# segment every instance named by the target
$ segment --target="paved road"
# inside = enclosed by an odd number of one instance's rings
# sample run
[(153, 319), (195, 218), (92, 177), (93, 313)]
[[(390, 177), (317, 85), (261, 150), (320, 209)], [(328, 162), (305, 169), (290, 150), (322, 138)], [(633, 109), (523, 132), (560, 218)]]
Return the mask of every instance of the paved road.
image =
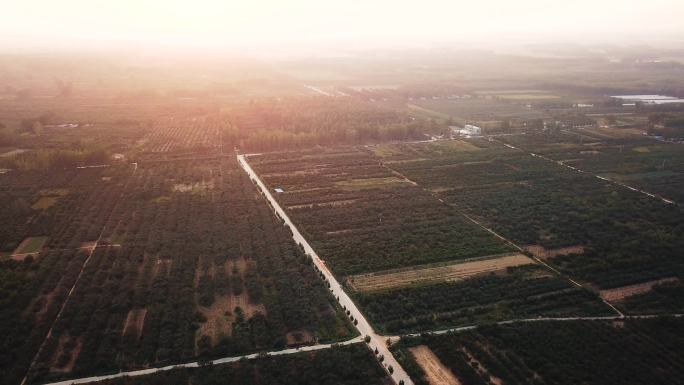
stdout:
[[(63, 385), (80, 384), (124, 377), (131, 377), (147, 375), (179, 368), (196, 368), (202, 366), (197, 360), (192, 362), (184, 363), (162, 367), (145, 369), (125, 372), (121, 372), (109, 375), (97, 376), (68, 380), (46, 384), (47, 385)], [(337, 345), (345, 345), (362, 342), (363, 338), (361, 336), (336, 344), (324, 344), (302, 347), (298, 349), (288, 349), (266, 353), (270, 356), (284, 355), (317, 350), (327, 349)], [(221, 358), (209, 361), (205, 364), (224, 364), (239, 361), (245, 359), (255, 359), (263, 356), (263, 354), (257, 353), (247, 355)]]
[(350, 311), (351, 315), (358, 323), (356, 327), (362, 336), (370, 336), (371, 340), (370, 345), (373, 349), (377, 348), (379, 352), (384, 358), (382, 365), (386, 368), (390, 366), (395, 370), (391, 377), (397, 385), (401, 380), (406, 385), (412, 385), (413, 383), (409, 376), (396, 360), (387, 347), (386, 342), (386, 338), (376, 333), (367, 321), (364, 316), (326, 266), (289, 218), (285, 212), (273, 197), (269, 190), (254, 171), (248, 163), (244, 155), (238, 155), (238, 162), (247, 173), (258, 185), (262, 190), (267, 198), (273, 206), (277, 214), (282, 218), (292, 231), (294, 241), (303, 246), (305, 252), (309, 255), (331, 285), (332, 292), (342, 307)]

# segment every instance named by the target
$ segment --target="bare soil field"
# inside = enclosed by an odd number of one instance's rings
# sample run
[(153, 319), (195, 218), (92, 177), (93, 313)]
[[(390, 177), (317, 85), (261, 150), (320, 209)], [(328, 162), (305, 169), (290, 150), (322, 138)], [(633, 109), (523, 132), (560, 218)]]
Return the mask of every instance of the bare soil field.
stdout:
[(449, 368), (442, 364), (438, 357), (432, 352), (428, 346), (424, 345), (420, 345), (409, 349), (409, 350), (425, 373), (425, 376), (430, 385), (461, 385), (461, 383), (454, 375)]
[(199, 327), (196, 334), (196, 342), (204, 335), (210, 338), (212, 346), (215, 346), (223, 336), (227, 337), (232, 335), (232, 325), (236, 318), (235, 310), (238, 306), (243, 311), (246, 319), (250, 318), (258, 312), (266, 315), (266, 308), (261, 304), (251, 304), (246, 294), (236, 295), (216, 296), (212, 305), (208, 307), (198, 306), (199, 310), (206, 319)]
[(669, 277), (638, 284), (630, 285), (613, 289), (603, 290), (599, 292), (600, 297), (607, 301), (619, 301), (631, 296), (646, 293), (652, 290), (654, 286), (661, 284), (671, 283), (675, 284), (680, 282), (679, 278), (673, 277)]
[(83, 250), (91, 251), (96, 247), (98, 242), (96, 241), (90, 241), (86, 242), (82, 242), (80, 246), (80, 249), (85, 249)]
[(147, 311), (148, 310), (144, 308), (138, 309), (133, 309), (129, 311), (122, 330), (122, 334), (129, 336), (134, 335), (136, 339), (140, 338), (142, 332)]
[(354, 290), (365, 292), (408, 286), (426, 283), (460, 281), (481, 274), (503, 271), (509, 267), (525, 265), (535, 263), (530, 258), (521, 254), (509, 254), (501, 256), (489, 257), (457, 263), (430, 265), (422, 267), (418, 266), (410, 269), (395, 269), (372, 273), (351, 276), (347, 281)]
[(34, 209), (39, 209), (43, 210), (48, 208), (54, 205), (59, 199), (59, 197), (49, 196), (43, 196), (45, 197), (40, 197), (31, 207)]
[(338, 187), (348, 190), (360, 190), (380, 188), (390, 188), (407, 183), (406, 181), (395, 177), (377, 177), (379, 178), (374, 178), (354, 179), (346, 181), (337, 182), (334, 184)]
[(175, 192), (179, 192), (184, 193), (188, 192), (193, 193), (200, 193), (205, 192), (214, 188), (214, 180), (204, 181), (193, 183), (183, 183), (175, 184), (172, 190)]
[(61, 373), (70, 373), (74, 366), (75, 362), (79, 355), (82, 348), (83, 342), (81, 338), (71, 337), (67, 334), (60, 336), (58, 347), (53, 358), (50, 368), (50, 372)]
[(584, 254), (584, 245), (577, 245), (560, 248), (552, 249), (546, 249), (542, 246), (538, 245), (531, 245), (524, 248), (538, 258), (553, 258), (559, 256), (563, 256), (573, 254)]
[(315, 338), (313, 334), (309, 331), (305, 330), (298, 330), (296, 331), (290, 332), (286, 334), (286, 339), (288, 347), (289, 346), (304, 344), (311, 344), (315, 343)]
[[(241, 276), (239, 282), (242, 282), (241, 294), (216, 295), (213, 303), (209, 306), (201, 306), (198, 302), (198, 308), (202, 314), (207, 319), (200, 326), (196, 334), (196, 343), (205, 335), (210, 338), (211, 344), (213, 347), (225, 336), (227, 337), (232, 335), (232, 325), (236, 318), (235, 309), (240, 308), (243, 313), (245, 318), (249, 319), (257, 313), (267, 314), (264, 304), (255, 304), (250, 301), (244, 283), (246, 271), (250, 262), (243, 257), (233, 260), (227, 260), (224, 267), (227, 275), (234, 274)], [(195, 280), (195, 287), (197, 287), (199, 280), (199, 270)], [(215, 273), (213, 267), (207, 271), (213, 277)]]

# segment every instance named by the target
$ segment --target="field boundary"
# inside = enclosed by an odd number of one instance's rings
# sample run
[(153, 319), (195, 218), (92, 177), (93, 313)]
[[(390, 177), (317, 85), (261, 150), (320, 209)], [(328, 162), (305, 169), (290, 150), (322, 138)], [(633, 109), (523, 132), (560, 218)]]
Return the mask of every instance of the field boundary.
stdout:
[(419, 265), (356, 275), (347, 278), (347, 284), (357, 292), (371, 292), (433, 283), (463, 281), (481, 275), (504, 271), (508, 268), (531, 264), (535, 264), (534, 260), (521, 253), (506, 253), (502, 255), (473, 258), (466, 260), (455, 260), (425, 265)]
[[(525, 249), (481, 223), (467, 214), (454, 205), (445, 201), (432, 191), (418, 184), (417, 183), (398, 171), (391, 168), (384, 163), (380, 162), (381, 165), (390, 171), (395, 173), (412, 182), (423, 190), (427, 192), (440, 202), (450, 207), (470, 221), (487, 231), (524, 254), (529, 255), (529, 254)], [(552, 266), (535, 256), (530, 256), (533, 260), (542, 265), (553, 272), (557, 275), (567, 280), (575, 286), (593, 293), (594, 292)], [(604, 299), (599, 297), (601, 301), (609, 307), (620, 316), (624, 318), (624, 314), (612, 304)], [(508, 146), (507, 144), (497, 141), (498, 142)]]

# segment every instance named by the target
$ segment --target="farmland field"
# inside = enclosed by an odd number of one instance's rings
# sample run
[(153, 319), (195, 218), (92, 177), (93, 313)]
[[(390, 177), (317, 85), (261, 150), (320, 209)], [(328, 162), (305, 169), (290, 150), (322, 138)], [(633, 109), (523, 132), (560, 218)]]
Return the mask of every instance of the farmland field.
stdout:
[[(546, 250), (567, 249), (546, 261), (572, 277), (602, 289), (610, 289), (673, 276), (682, 277), (684, 267), (678, 252), (682, 247), (682, 221), (684, 214), (680, 208), (587, 174), (579, 173), (550, 161), (535, 157), (523, 151), (506, 147), (499, 143), (482, 140), (469, 140), (474, 144), (480, 146), (479, 150), (445, 150), (444, 146), (432, 144), (420, 144), (381, 146), (374, 150), (388, 166), (435, 193), (449, 203), (522, 247), (526, 247), (532, 252), (542, 247)], [(662, 288), (661, 295), (670, 296), (671, 300), (661, 299), (656, 302), (670, 303), (666, 309), (672, 309), (672, 300), (680, 298), (681, 284)]]
[(521, 254), (506, 254), (496, 256), (486, 257), (455, 263), (441, 263), (424, 266), (414, 266), (409, 268), (389, 270), (352, 276), (348, 278), (349, 286), (355, 290), (365, 292), (413, 285), (432, 282), (450, 282), (462, 280), (475, 276), (495, 272), (503, 272), (509, 267), (519, 266), (534, 263), (531, 259)]
[[(541, 316), (606, 315), (612, 312), (594, 294), (576, 287), (554, 273), (523, 256), (524, 263), (484, 266), (470, 259), (512, 252), (512, 247), (474, 223), (457, 211), (390, 168), (396, 165), (407, 166), (404, 161), (413, 157), (421, 158), (421, 149), (425, 146), (440, 154), (464, 153), (478, 158), (497, 150), (491, 143), (446, 141), (418, 145), (374, 147), (370, 149), (337, 148), (325, 151), (274, 154), (249, 157), (250, 162), (269, 186), (284, 191), (274, 195), (334, 272), (346, 278), (347, 285), (374, 325), (384, 332), (393, 333), (425, 330), (514, 317)], [(376, 158), (378, 150), (388, 158)], [(387, 280), (388, 275), (396, 278)]]
[(416, 385), (431, 384), (430, 368), (415, 355), (416, 349), (429, 351), (460, 383), (471, 384), (511, 383), (520, 384), (530, 383), (539, 384), (659, 384), (680, 383), (684, 378), (684, 361), (680, 353), (684, 346), (683, 332), (684, 322), (680, 319), (654, 319), (650, 320), (548, 322), (516, 323), (507, 325), (483, 326), (475, 330), (441, 336), (426, 336), (406, 339), (399, 343), (402, 364), (411, 370)]
[(35, 253), (41, 252), (40, 251), (49, 238), (47, 237), (29, 237), (24, 240), (17, 248), (12, 255), (30, 254)]
[[(334, 303), (301, 250), (292, 242), (290, 233), (275, 217), (257, 190), (232, 157), (218, 161), (188, 161), (141, 164), (135, 169), (110, 170), (111, 179), (104, 183), (110, 195), (115, 196), (108, 212), (101, 213), (103, 226), (74, 244), (73, 263), (68, 265), (67, 251), (51, 251), (63, 237), (52, 237), (45, 251), (32, 262), (42, 270), (57, 262), (66, 272), (61, 284), (54, 289), (43, 288), (36, 294), (26, 291), (20, 293), (34, 298), (22, 314), (48, 326), (64, 299), (65, 291), (74, 281), (84, 257), (89, 261), (31, 370), (29, 381), (33, 383), (68, 377), (158, 365), (199, 357), (209, 357), (345, 339), (353, 335), (351, 326)], [(18, 376), (26, 370), (27, 361), (4, 360)], [(20, 340), (6, 339), (6, 345), (29, 351), (29, 346)], [(99, 246), (82, 249), (82, 243), (99, 239)], [(31, 284), (30, 264), (25, 275), (16, 277)], [(202, 187), (189, 189), (174, 188), (181, 184)], [(41, 328), (33, 332), (38, 344)], [(18, 275), (24, 270), (21, 266), (14, 270)], [(61, 269), (53, 273), (58, 278)]]
[(547, 156), (563, 163), (661, 196), (679, 203), (684, 199), (683, 189), (684, 185), (684, 148), (680, 145), (659, 142), (641, 137), (637, 138), (618, 138), (592, 137), (592, 133), (582, 130), (574, 133), (546, 134), (529, 134), (522, 136), (504, 138), (506, 142)]
[[(118, 179), (102, 184), (103, 174), (116, 179), (128, 170), (85, 169), (60, 172), (11, 173), (0, 175), (4, 210), (0, 210), (3, 221), (10, 226), (0, 226), (0, 241), (5, 249), (12, 249), (25, 238), (31, 237), (43, 241), (49, 236), (41, 252), (21, 261), (9, 260), (0, 261), (0, 359), (0, 383), (15, 384), (25, 375), (31, 360), (36, 353), (69, 291), (76, 281), (81, 267), (88, 256), (89, 250), (81, 249), (82, 243), (96, 241), (102, 229), (108, 222), (109, 215), (118, 200), (118, 193), (114, 187), (119, 185)], [(69, 191), (54, 205), (46, 209), (32, 209), (26, 198), (32, 194), (39, 195), (41, 191), (48, 189), (64, 189), (68, 187)]]
[(518, 104), (481, 97), (476, 98), (462, 99), (447, 99), (414, 101), (420, 107), (453, 117), (457, 119), (465, 120), (486, 121), (499, 120), (502, 118), (534, 119), (544, 117), (543, 113), (532, 109), (526, 108)]
[[(598, 4), (592, 4), (588, 23), (572, 23), (573, 12), (565, 12), (559, 24), (517, 3), (504, 10), (512, 27), (533, 19), (557, 32), (564, 25), (582, 25), (582, 40), (572, 44), (504, 39), (488, 46), (486, 40), (464, 44), (444, 38), (430, 43), (433, 28), (450, 29), (454, 37), (474, 28), (439, 22), (421, 29), (419, 13), (436, 7), (394, 5), (342, 4), (338, 7), (259, 7), (201, 6), (202, 0), (187, 4), (118, 5), (114, 9), (57, 3), (26, 13), (19, 1), (2, 8), (12, 22), (0, 49), (0, 385), (102, 384), (107, 385), (516, 385), (684, 385), (684, 102), (684, 64), (671, 60), (684, 46), (670, 38), (620, 43), (622, 33), (598, 37), (613, 44), (592, 44), (591, 21), (609, 31)], [(374, 38), (356, 40), (359, 17), (383, 10), (373, 21)], [(456, 6), (442, 17), (492, 30)], [(270, 24), (272, 32), (220, 34), (217, 29), (239, 29)], [(638, 24), (640, 30), (668, 25), (668, 20)], [(262, 16), (276, 16), (277, 22), (250, 23)], [(320, 26), (332, 34), (309, 34)], [(577, 18), (588, 11), (575, 6)]]
[(611, 309), (603, 304), (596, 295), (572, 285), (567, 281), (554, 275), (540, 265), (528, 265), (510, 268), (506, 272), (495, 274), (491, 273), (473, 277), (461, 281), (437, 283), (377, 291), (354, 293), (355, 297), (379, 330), (389, 334), (399, 334), (439, 329), (512, 319), (541, 317), (602, 316), (614, 315)]
[(365, 151), (352, 148), (342, 148), (323, 151), (307, 151), (296, 153), (283, 153), (249, 157), (249, 161), (269, 187), (282, 189), (284, 193), (277, 193), (276, 197), (292, 219), (301, 226), (301, 230), (334, 271), (342, 276), (440, 261), (459, 260), (511, 251), (510, 247), (485, 231), (474, 225), (424, 191), (389, 171)]

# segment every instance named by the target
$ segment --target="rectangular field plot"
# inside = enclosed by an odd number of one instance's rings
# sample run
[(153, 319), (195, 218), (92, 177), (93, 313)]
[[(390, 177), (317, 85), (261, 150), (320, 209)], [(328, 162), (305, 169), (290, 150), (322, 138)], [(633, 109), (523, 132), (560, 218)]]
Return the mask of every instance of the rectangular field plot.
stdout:
[(148, 133), (137, 142), (138, 149), (143, 152), (143, 156), (152, 158), (162, 156), (186, 154), (190, 152), (204, 154), (218, 154), (221, 138), (221, 130), (228, 126), (226, 119), (215, 115), (199, 115), (192, 117), (180, 117), (174, 116), (162, 118), (153, 122)]
[(275, 196), (302, 233), (334, 271), (342, 276), (435, 262), (458, 260), (513, 251), (511, 247), (471, 222), (427, 192), (384, 167), (375, 157), (365, 151), (350, 148), (253, 156), (247, 159), (269, 188), (284, 190)]
[(684, 146), (672, 143), (663, 143), (641, 137), (617, 138), (596, 137), (586, 130), (576, 130), (572, 132), (562, 132), (554, 134), (533, 134), (505, 137), (504, 141), (519, 147), (545, 155), (564, 164), (655, 194), (678, 203), (684, 202)]
[[(83, 244), (97, 240), (119, 198), (121, 190), (120, 177), (129, 173), (127, 168), (123, 170), (109, 169), (63, 170), (15, 172), (0, 175), (0, 230), (0, 247), (10, 253), (17, 248), (17, 258), (0, 260), (0, 354), (0, 384), (20, 383), (68, 294), (77, 278), (90, 250), (80, 248)], [(62, 196), (55, 204), (45, 208), (35, 209), (30, 207), (30, 201), (44, 194), (53, 194)], [(104, 175), (111, 177), (111, 182), (101, 183)], [(65, 360), (65, 366), (71, 364)]]
[(399, 360), (417, 385), (435, 385), (435, 375), (456, 379), (456, 383), (474, 385), (497, 384), (560, 384), (612, 385), (627, 384), (642, 385), (680, 383), (684, 382), (684, 357), (680, 354), (684, 347), (684, 322), (679, 319), (652, 319), (650, 320), (534, 322), (479, 327), (475, 330), (439, 336), (425, 336), (403, 339), (395, 349)]
[[(543, 249), (547, 262), (573, 277), (601, 289), (607, 289), (640, 283), (673, 276), (684, 279), (684, 263), (681, 258), (681, 251), (684, 247), (684, 213), (680, 206), (669, 204), (586, 173), (579, 173), (552, 161), (533, 156), (526, 152), (507, 147), (500, 143), (472, 140), (473, 144), (480, 146), (480, 150), (459, 150), (445, 151), (445, 146), (436, 147), (432, 144), (405, 144), (399, 149), (383, 149), (381, 158), (385, 164), (420, 185), (433, 191), (456, 208), (534, 254)], [(684, 305), (676, 296), (670, 299), (682, 309)], [(397, 153), (413, 154), (413, 160)]]
[[(276, 217), (254, 185), (232, 157), (221, 160), (140, 163), (136, 171), (127, 174), (125, 183), (112, 189), (120, 197), (102, 233), (101, 245), (96, 248), (30, 374), (30, 383), (48, 382), (59, 379), (171, 364), (195, 359), (234, 355), (249, 352), (344, 340), (353, 337), (353, 330), (300, 248), (292, 241), (290, 232)], [(179, 184), (194, 188), (178, 188)]]
[(519, 104), (489, 98), (479, 97), (467, 99), (448, 99), (434, 100), (416, 101), (415, 104), (422, 108), (459, 119), (468, 120), (486, 121), (499, 120), (503, 117), (510, 118), (531, 119), (544, 117), (543, 113), (532, 109), (526, 108)]
[(13, 258), (17, 260), (23, 260), (23, 257), (29, 254), (39, 253), (50, 237), (40, 236), (38, 237), (30, 237), (25, 239), (21, 243), (13, 253)]
[(529, 265), (507, 269), (496, 274), (490, 273), (455, 282), (446, 282), (368, 292), (358, 292), (353, 295), (374, 324), (381, 332), (389, 334), (400, 334), (470, 325), (477, 323), (544, 316), (555, 317), (610, 315), (615, 314), (592, 293), (572, 285), (566, 280), (553, 275), (546, 269), (538, 265)]
[(471, 277), (494, 272), (505, 272), (508, 267), (520, 266), (534, 263), (530, 258), (521, 254), (508, 254), (497, 256), (487, 257), (455, 263), (442, 263), (404, 268), (350, 276), (347, 281), (350, 287), (355, 291), (366, 292), (437, 282), (451, 282), (460, 281)]
[(455, 376), (449, 368), (442, 364), (437, 356), (425, 345), (420, 345), (408, 349), (408, 350), (415, 361), (422, 370), (424, 374), (424, 379), (431, 385), (460, 385), (461, 383)]

